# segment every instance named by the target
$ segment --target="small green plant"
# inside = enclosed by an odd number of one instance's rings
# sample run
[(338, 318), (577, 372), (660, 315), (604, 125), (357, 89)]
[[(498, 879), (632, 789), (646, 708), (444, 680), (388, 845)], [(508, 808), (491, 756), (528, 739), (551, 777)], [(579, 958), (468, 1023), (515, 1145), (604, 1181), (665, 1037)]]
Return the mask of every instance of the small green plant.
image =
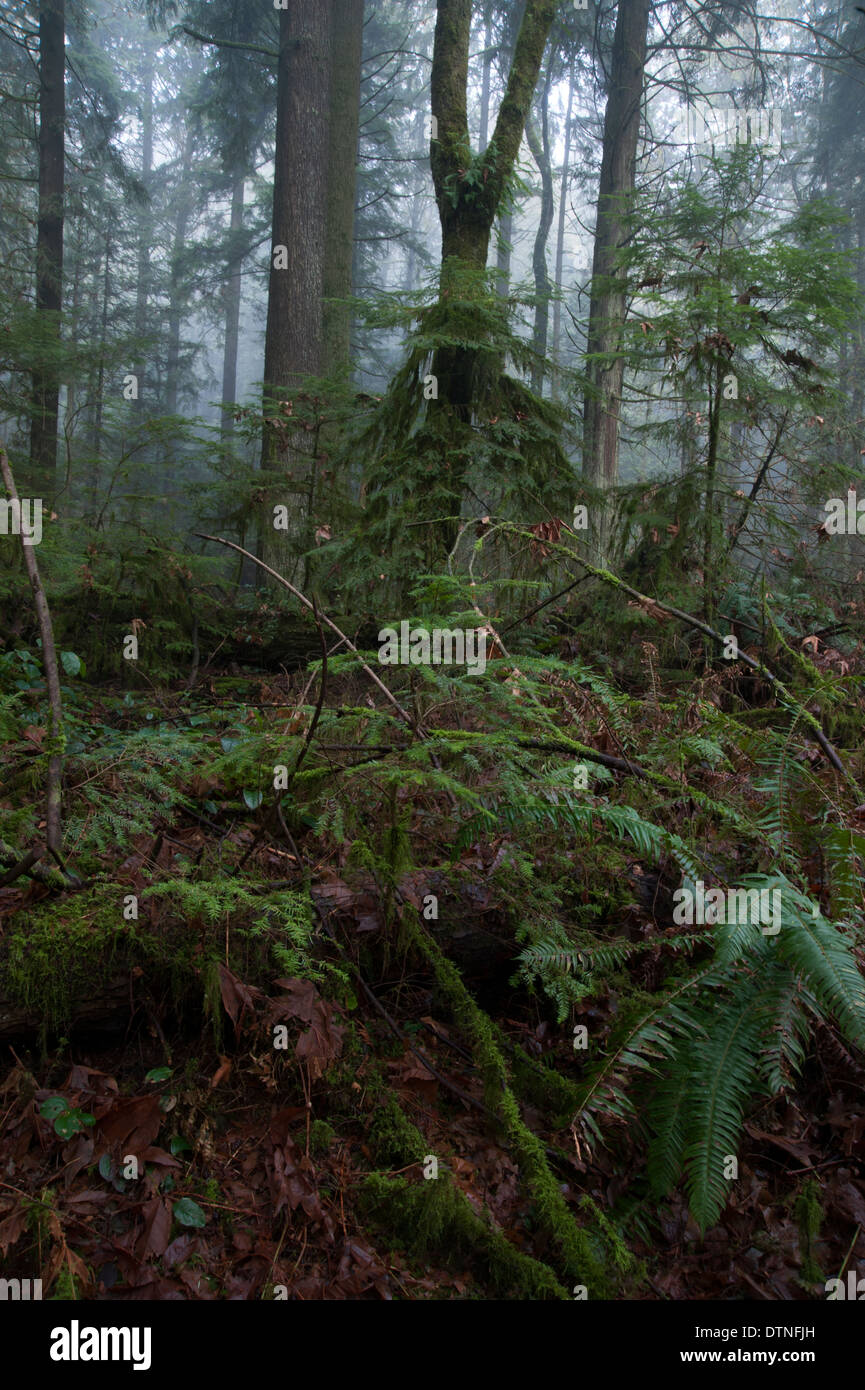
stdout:
[(95, 1117), (77, 1108), (72, 1108), (64, 1098), (57, 1096), (45, 1100), (40, 1107), (40, 1117), (52, 1121), (57, 1135), (66, 1140), (76, 1133), (83, 1131), (85, 1127), (95, 1125)]

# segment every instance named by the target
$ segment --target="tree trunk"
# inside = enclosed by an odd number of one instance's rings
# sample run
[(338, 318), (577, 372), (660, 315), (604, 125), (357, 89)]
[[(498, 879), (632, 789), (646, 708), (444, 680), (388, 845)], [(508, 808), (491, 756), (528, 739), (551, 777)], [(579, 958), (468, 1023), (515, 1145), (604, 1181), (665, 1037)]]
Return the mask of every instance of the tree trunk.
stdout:
[[(287, 390), (300, 385), (305, 375), (321, 375), (324, 365), (324, 255), (327, 235), (330, 84), (332, 57), (331, 6), (316, 0), (296, 0), (288, 10), (280, 10), (280, 50), (277, 84), (277, 119), (271, 253), (265, 350), (263, 403), (265, 415), (275, 415)], [(285, 473), (278, 496), (265, 494), (261, 516), (260, 557), (289, 580), (296, 574), (299, 555), (305, 547), (313, 460), (304, 447), (308, 437), (297, 433), (280, 439), (280, 432), (265, 421), (262, 439), (262, 470)], [(276, 532), (273, 527), (273, 503), (289, 507), (289, 531)]]
[[(456, 277), (462, 297), (466, 294), (464, 271), (475, 271), (480, 279), (486, 267), (492, 227), (513, 172), (556, 7), (555, 0), (528, 0), (518, 37), (505, 91), (491, 142), (477, 160), (472, 158), (467, 119), (468, 67), (472, 9), (471, 0), (438, 0), (431, 85), (432, 113), (437, 122), (438, 138), (431, 142), (431, 166), (442, 231), (441, 295), (449, 293)], [(443, 349), (437, 352), (433, 367), (440, 394), (457, 413), (465, 416), (476, 396), (475, 354), (465, 349)], [(477, 177), (470, 181), (465, 176), (473, 163)]]
[(168, 341), (166, 376), (166, 412), (170, 415), (177, 414), (179, 387), (181, 347), (181, 333), (183, 321), (182, 266), (190, 217), (193, 205), (193, 190), (191, 180), (192, 155), (194, 139), (191, 127), (187, 127), (183, 141), (180, 180), (170, 267)]
[(56, 469), (60, 375), (59, 371), (60, 317), (62, 302), (64, 206), (65, 52), (65, 0), (42, 0), (39, 9), (39, 168), (36, 258), (36, 310), (45, 315), (49, 330), (46, 336), (45, 356), (33, 376), (33, 410), (30, 439), (30, 463), (44, 478)]
[[(69, 365), (66, 386), (66, 401), (63, 428), (68, 454), (75, 428), (75, 418), (78, 407), (77, 400), (77, 389), (78, 385), (75, 364)], [(71, 322), (67, 322), (67, 331), (74, 338), (77, 333), (82, 294), (82, 282), (84, 274), (83, 259), (79, 242), (74, 257), (74, 267), (72, 283)]]
[(327, 229), (323, 278), (324, 308), (324, 372), (329, 374), (347, 370), (350, 363), (352, 309), (347, 302), (352, 292), (353, 243), (356, 202), (364, 0), (332, 0), (333, 39), (330, 96), (329, 152), (327, 162)]
[(509, 209), (499, 218), (497, 241), (496, 270), (496, 293), (500, 299), (507, 299), (509, 292), (512, 249), (512, 242), (514, 227), (513, 213)]
[(484, 49), (481, 100), (479, 143), (479, 148), (485, 149), (489, 138), (489, 124), (491, 89), (491, 82), (493, 51), (492, 38), (492, 7), (491, 0), (486, 0), (484, 8)]
[[(707, 456), (703, 551), (703, 621), (710, 626), (714, 625), (717, 598), (714, 536), (716, 524), (715, 501), (720, 457), (722, 393), (724, 373), (724, 364), (717, 362), (710, 385), (708, 446)], [(710, 638), (705, 640), (707, 661), (711, 659), (712, 650)]]
[[(152, 217), (149, 206), (142, 212), (139, 239), (137, 278), (135, 326), (136, 337), (142, 345), (147, 332), (147, 316), (150, 281), (150, 254), (152, 238)], [(153, 163), (153, 65), (148, 57), (143, 77), (141, 181), (149, 197), (151, 189), (151, 178)], [(135, 370), (139, 388), (139, 395), (134, 407), (138, 410), (143, 408), (146, 367), (146, 363), (142, 355), (138, 361)]]
[[(514, 227), (514, 217), (511, 203), (500, 208), (496, 240), (496, 294), (501, 299), (505, 299), (509, 296)], [(517, 38), (525, 13), (527, 0), (518, 0), (517, 4), (508, 11), (504, 27), (500, 59), (507, 69), (512, 62)]]
[(95, 394), (95, 409), (93, 435), (94, 471), (94, 497), (102, 442), (104, 402), (105, 368), (111, 283), (110, 279), (112, 226), (109, 221), (105, 243), (105, 262), (102, 289), (102, 299), (100, 329), (100, 351)]
[(570, 147), (572, 128), (574, 85), (574, 66), (572, 62), (569, 75), (568, 98), (565, 131), (565, 142), (560, 191), (557, 232), (555, 278), (557, 296), (553, 308), (553, 326), (552, 357), (553, 361), (552, 390), (554, 399), (559, 399), (561, 388), (560, 376), (561, 368), (561, 299), (564, 268), (564, 242), (569, 172)]
[(609, 488), (617, 483), (621, 398), (625, 362), (619, 353), (626, 300), (624, 286), (615, 280), (616, 259), (625, 231), (624, 211), (635, 181), (635, 165), (643, 95), (650, 0), (620, 0), (613, 44), (610, 84), (605, 116), (587, 347), (587, 373), (589, 380), (584, 411), (583, 476), (596, 487)]
[(541, 176), (541, 210), (533, 248), (533, 267), (536, 299), (533, 340), (535, 360), (532, 370), (532, 389), (540, 395), (543, 390), (548, 333), (551, 286), (547, 264), (547, 244), (554, 215), (554, 198), (549, 135), (549, 93), (552, 67), (549, 63), (541, 101), (541, 127), (539, 131), (534, 116), (530, 115), (526, 127), (528, 144)]
[(243, 227), (245, 181), (243, 171), (237, 171), (233, 178), (230, 224), (230, 244), (225, 306), (224, 350), (223, 355), (221, 428), (223, 436), (227, 438), (233, 433), (234, 423), (231, 407), (236, 402), (240, 312), (241, 306), (243, 250), (241, 238)]

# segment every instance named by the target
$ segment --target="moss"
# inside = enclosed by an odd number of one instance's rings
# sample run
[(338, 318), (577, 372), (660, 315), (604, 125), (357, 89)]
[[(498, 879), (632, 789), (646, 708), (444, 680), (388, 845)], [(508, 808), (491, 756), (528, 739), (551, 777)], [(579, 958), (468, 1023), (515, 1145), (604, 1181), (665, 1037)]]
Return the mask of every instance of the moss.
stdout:
[[(43, 1019), (43, 1032), (60, 1032), (72, 1023), (79, 1000), (91, 997), (120, 972), (140, 967), (153, 991), (166, 990), (179, 1014), (189, 1001), (204, 1009), (211, 1021), (217, 1046), (222, 1047), (223, 1014), (217, 964), (225, 955), (226, 919), (230, 920), (229, 965), (249, 983), (268, 983), (278, 970), (317, 980), (334, 975), (327, 960), (319, 963), (306, 951), (313, 931), (301, 896), (283, 892), (256, 896), (245, 884), (235, 885), (230, 895), (221, 876), (174, 886), (170, 908), (153, 922), (143, 908), (140, 920), (124, 921), (122, 909), (128, 885), (108, 882), (66, 897), (61, 907), (49, 900), (14, 916), (13, 929), (0, 946), (0, 985), (16, 1002)], [(143, 905), (149, 898), (167, 899), (170, 884), (154, 883), (140, 895)]]
[(814, 1251), (823, 1217), (819, 1184), (815, 1179), (809, 1179), (804, 1184), (795, 1202), (794, 1209), (799, 1228), (799, 1243), (802, 1260), (801, 1269), (801, 1277), (803, 1284), (808, 1285), (825, 1282), (825, 1275), (816, 1260)]
[[(550, 1241), (556, 1267), (566, 1282), (584, 1284), (592, 1297), (604, 1297), (613, 1292), (608, 1271), (609, 1253), (605, 1230), (597, 1226), (595, 1232), (579, 1227), (561, 1192), (557, 1181), (547, 1162), (543, 1145), (522, 1120), (514, 1093), (510, 1086), (506, 1064), (497, 1043), (495, 1025), (473, 1000), (455, 967), (426, 933), (406, 914), (407, 930), (432, 967), (439, 985), (449, 1002), (458, 1023), (471, 1036), (476, 1062), (482, 1075), (486, 1105), (501, 1117), (506, 1139), (516, 1157), (527, 1193), (533, 1201), (540, 1226)], [(619, 1241), (613, 1254), (612, 1263), (618, 1267)]]
[(325, 1156), (335, 1141), (337, 1136), (334, 1128), (324, 1120), (314, 1119), (310, 1127), (310, 1148), (314, 1156), (319, 1157)]
[(383, 1167), (393, 1169), (412, 1163), (421, 1163), (429, 1147), (421, 1134), (404, 1113), (392, 1093), (384, 1104), (377, 1108), (369, 1130), (369, 1141), (375, 1162)]
[(134, 924), (125, 923), (116, 905), (109, 910), (93, 891), (68, 897), (60, 914), (55, 904), (45, 904), (15, 917), (0, 970), (0, 980), (5, 991), (21, 1005), (42, 1017), (46, 1028), (58, 1029), (70, 1021), (76, 1000), (98, 989), (127, 954), (135, 936)]
[[(510, 1045), (512, 1055), (511, 1082), (515, 1094), (521, 1099), (529, 1102), (554, 1118), (557, 1126), (568, 1124), (579, 1106), (582, 1094), (581, 1087), (554, 1069), (531, 1057), (516, 1043)], [(496, 1028), (495, 1035), (500, 1045), (504, 1044), (504, 1035)]]
[[(403, 1247), (421, 1256), (433, 1251), (450, 1261), (478, 1264), (495, 1290), (502, 1294), (536, 1299), (567, 1297), (564, 1289), (547, 1266), (515, 1249), (501, 1232), (477, 1215), (440, 1160), (438, 1176), (415, 1183), (383, 1173), (374, 1173), (364, 1181), (360, 1203), (369, 1220)], [(395, 1169), (422, 1163), (429, 1147), (423, 1135), (405, 1114), (392, 1092), (377, 1110), (368, 1133), (375, 1162)]]
[(568, 1298), (566, 1292), (546, 1266), (515, 1249), (501, 1232), (486, 1224), (472, 1209), (465, 1195), (454, 1186), (448, 1174), (440, 1170), (438, 1178), (411, 1185), (405, 1179), (376, 1174), (367, 1177), (360, 1192), (360, 1207), (366, 1218), (403, 1247), (422, 1257), (434, 1251), (450, 1262), (460, 1266), (469, 1261), (480, 1268), (494, 1290), (501, 1296), (536, 1300)]

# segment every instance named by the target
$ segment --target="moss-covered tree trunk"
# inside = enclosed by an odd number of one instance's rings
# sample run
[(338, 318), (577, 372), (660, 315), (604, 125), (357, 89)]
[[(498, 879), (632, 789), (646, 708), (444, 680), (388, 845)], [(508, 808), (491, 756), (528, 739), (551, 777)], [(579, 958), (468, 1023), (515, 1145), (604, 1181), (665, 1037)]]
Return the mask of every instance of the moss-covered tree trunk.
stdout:
[(529, 0), (517, 40), (506, 89), (490, 144), (477, 158), (472, 157), (467, 118), (467, 92), (472, 0), (438, 0), (431, 85), (432, 114), (437, 124), (437, 138), (431, 140), (431, 166), (442, 231), (442, 289), (448, 286), (448, 263), (453, 257), (484, 270), (492, 227), (516, 161), (556, 7), (555, 0)]
[[(505, 91), (490, 144), (476, 157), (471, 150), (467, 113), (468, 69), (473, 0), (438, 0), (431, 82), (432, 115), (435, 122), (431, 144), (431, 167), (442, 232), (441, 296), (464, 299), (474, 293), (482, 293), (493, 225), (513, 172), (556, 8), (554, 0), (528, 0), (519, 33)], [(470, 417), (481, 392), (476, 355), (471, 349), (442, 348), (435, 353), (432, 370), (436, 379), (440, 406), (464, 420)], [(450, 475), (454, 516), (460, 512), (464, 480), (462, 467), (454, 461)]]

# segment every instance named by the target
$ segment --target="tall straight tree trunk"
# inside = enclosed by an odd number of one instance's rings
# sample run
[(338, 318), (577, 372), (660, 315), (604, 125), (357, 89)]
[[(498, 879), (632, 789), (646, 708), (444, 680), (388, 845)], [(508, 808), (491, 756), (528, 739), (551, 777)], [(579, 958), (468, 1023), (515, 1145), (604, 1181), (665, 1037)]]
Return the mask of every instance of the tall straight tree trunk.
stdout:
[(181, 168), (181, 180), (179, 188), (170, 266), (168, 340), (166, 379), (166, 410), (168, 414), (177, 414), (179, 387), (181, 347), (181, 334), (183, 319), (182, 286), (183, 274), (182, 266), (193, 203), (193, 191), (191, 181), (192, 158), (194, 138), (189, 126), (184, 134)]
[(574, 66), (572, 62), (569, 74), (568, 98), (565, 128), (565, 140), (559, 201), (556, 247), (555, 280), (557, 295), (553, 308), (552, 351), (553, 366), (552, 383), (552, 392), (554, 399), (559, 399), (561, 387), (561, 301), (564, 269), (564, 244), (567, 198), (570, 171), (569, 166), (572, 129), (574, 86)]
[(36, 310), (45, 314), (49, 329), (45, 346), (46, 356), (33, 376), (33, 410), (30, 438), (30, 462), (44, 476), (56, 469), (60, 375), (59, 371), (60, 317), (62, 302), (64, 208), (65, 52), (65, 0), (42, 0), (39, 9), (39, 154), (38, 213), (36, 255)]
[[(78, 319), (81, 305), (83, 272), (83, 259), (79, 240), (74, 256), (74, 266), (72, 282), (71, 323), (67, 323), (67, 329), (74, 337), (77, 331)], [(78, 407), (77, 401), (78, 387), (76, 372), (73, 364), (69, 369), (66, 385), (66, 404), (64, 420), (64, 432), (68, 452), (75, 427), (75, 418)]]
[[(317, 0), (294, 0), (289, 10), (280, 10), (280, 49), (277, 84), (277, 115), (271, 256), (265, 348), (263, 404), (265, 416), (276, 416), (286, 390), (299, 386), (305, 376), (322, 374), (325, 356), (325, 332), (323, 306), (328, 209), (327, 163), (330, 151), (330, 86), (332, 62), (332, 7)], [(314, 462), (299, 431), (287, 435), (265, 421), (262, 440), (262, 469), (285, 474), (279, 496), (266, 494), (261, 519), (260, 556), (290, 579), (296, 574), (299, 555), (306, 547)], [(275, 531), (273, 504), (285, 505), (290, 513), (287, 532)]]
[(100, 353), (95, 388), (95, 408), (93, 424), (93, 441), (92, 445), (93, 459), (90, 481), (90, 505), (95, 507), (97, 486), (98, 487), (103, 430), (105, 379), (105, 366), (111, 285), (112, 225), (110, 219), (106, 232), (104, 273), (102, 283), (102, 300), (100, 322)]
[(500, 218), (498, 224), (496, 255), (496, 292), (499, 298), (506, 299), (509, 294), (512, 250), (512, 241), (514, 230), (514, 220), (512, 211), (508, 209)]
[(620, 0), (613, 44), (610, 84), (605, 116), (587, 347), (587, 373), (589, 381), (584, 410), (583, 476), (601, 489), (615, 486), (618, 476), (621, 395), (625, 364), (618, 354), (626, 302), (624, 288), (615, 278), (617, 254), (624, 238), (626, 205), (634, 189), (636, 156), (644, 87), (649, 0)]
[(533, 340), (535, 360), (532, 370), (532, 389), (540, 394), (543, 389), (548, 333), (551, 286), (547, 263), (547, 244), (554, 216), (554, 196), (549, 137), (549, 95), (552, 67), (549, 62), (540, 104), (541, 124), (540, 131), (533, 115), (529, 116), (526, 126), (528, 144), (541, 176), (541, 210), (533, 248), (533, 268), (536, 299)]
[(228, 278), (225, 299), (224, 349), (223, 354), (221, 429), (223, 436), (227, 438), (233, 433), (234, 423), (231, 406), (236, 402), (240, 312), (241, 306), (243, 253), (241, 239), (243, 228), (245, 181), (243, 171), (237, 171), (233, 178), (230, 223), (231, 246), (229, 255)]
[[(135, 324), (136, 337), (142, 342), (147, 332), (148, 304), (150, 284), (150, 255), (152, 239), (152, 216), (149, 204), (142, 214), (140, 227), (138, 257)], [(153, 84), (154, 76), (152, 60), (148, 57), (143, 76), (141, 181), (149, 198), (151, 191), (151, 178), (153, 166)], [(139, 395), (135, 404), (137, 409), (143, 409), (145, 394), (146, 361), (141, 356), (134, 370), (138, 380)]]
[(484, 50), (482, 80), (480, 120), (479, 147), (485, 150), (489, 137), (489, 127), (492, 63), (493, 57), (492, 34), (492, 5), (491, 0), (485, 0), (484, 11)]
[(357, 153), (358, 149), (364, 12), (364, 0), (332, 0), (332, 62), (330, 86), (330, 127), (329, 131), (327, 225), (323, 282), (324, 304), (324, 370), (328, 374), (348, 369), (350, 358), (352, 314), (348, 299), (352, 291), (353, 243), (357, 185)]
[[(410, 236), (406, 261), (405, 288), (410, 294), (416, 287), (418, 258), (416, 248), (416, 243), (422, 222), (423, 210), (423, 200), (419, 195), (411, 198), (409, 213), (409, 226)], [(421, 147), (423, 138), (427, 123), (425, 112), (419, 107), (415, 119), (413, 147)]]

